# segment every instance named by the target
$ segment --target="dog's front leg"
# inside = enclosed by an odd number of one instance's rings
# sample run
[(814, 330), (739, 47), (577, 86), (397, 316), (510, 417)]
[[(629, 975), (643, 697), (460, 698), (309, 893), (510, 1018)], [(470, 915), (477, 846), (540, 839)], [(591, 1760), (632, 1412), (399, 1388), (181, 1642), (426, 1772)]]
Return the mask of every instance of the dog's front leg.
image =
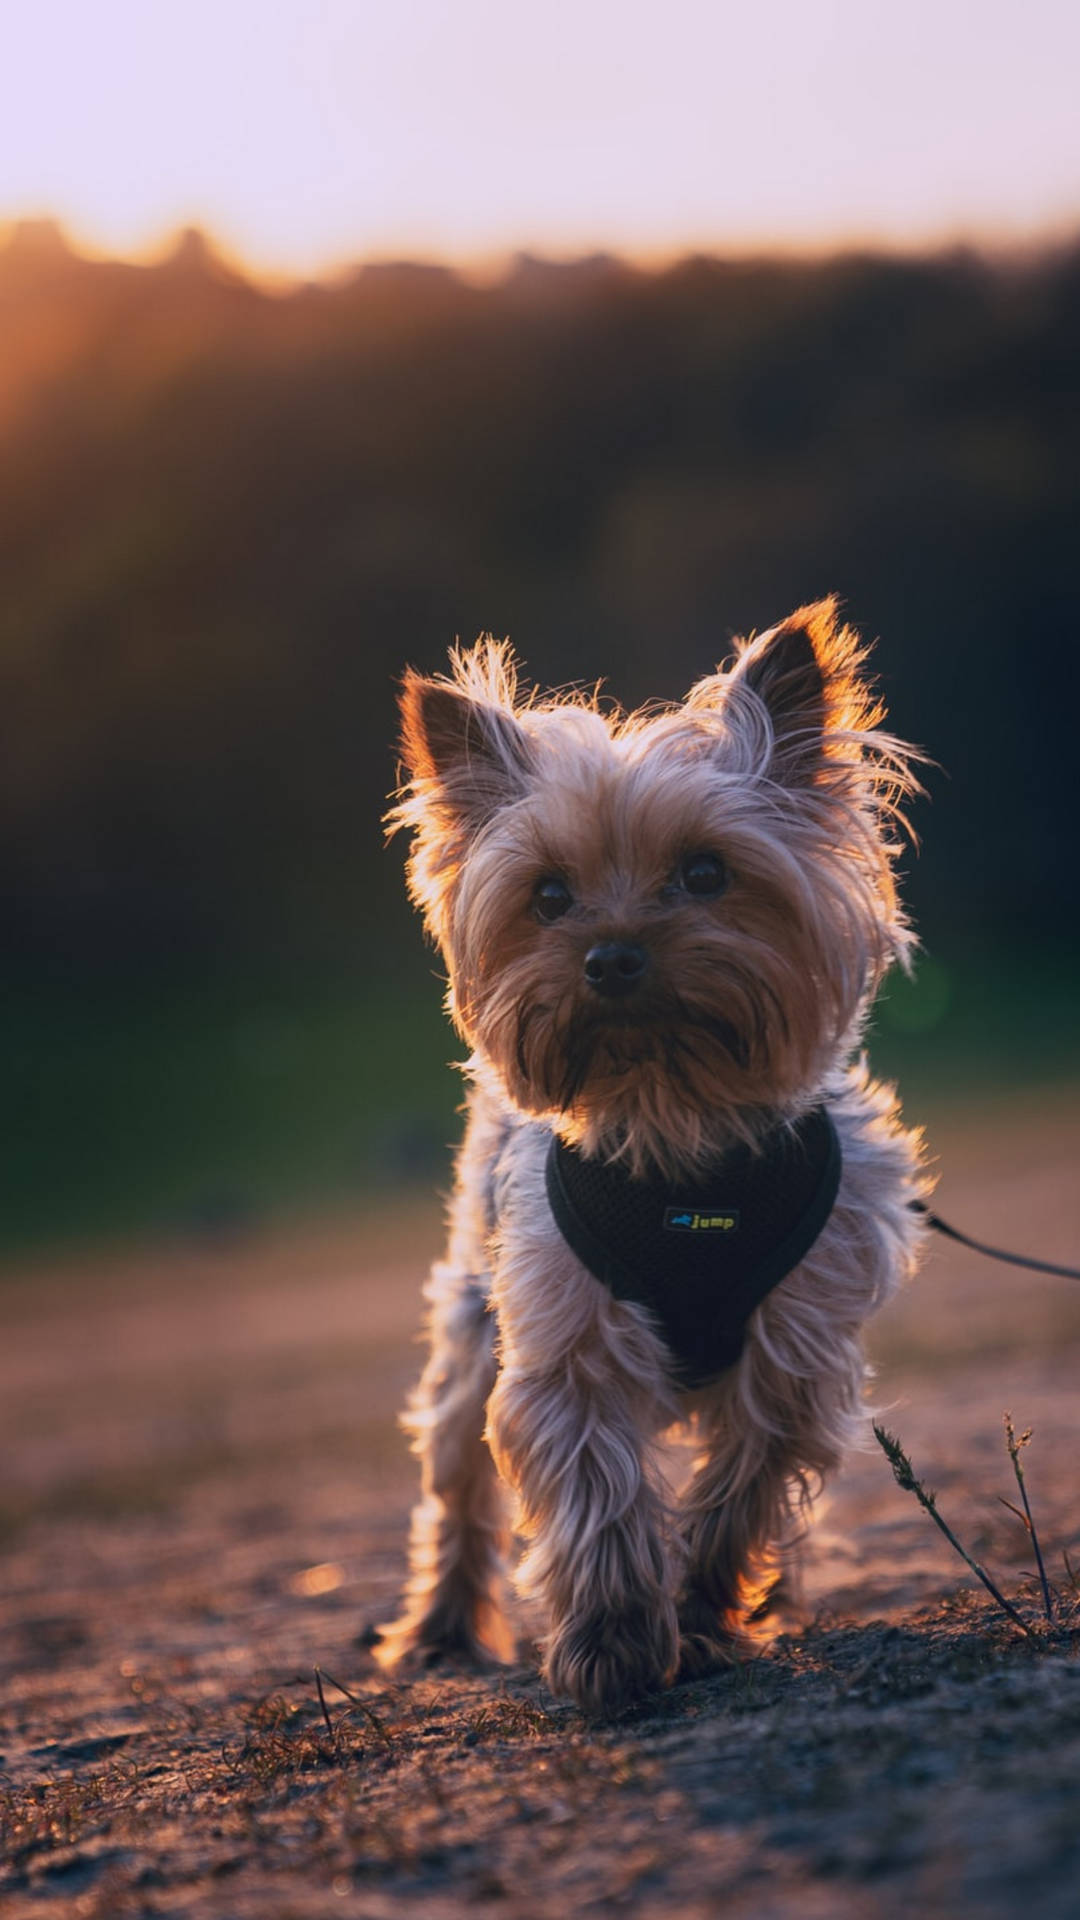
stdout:
[(427, 1291), (432, 1302), (430, 1357), (403, 1421), (421, 1463), (422, 1498), (413, 1511), (410, 1536), (410, 1572), (402, 1617), (383, 1630), (378, 1658), (389, 1667), (411, 1652), (429, 1662), (446, 1655), (483, 1662), (486, 1653), (508, 1655), (511, 1641), (498, 1604), (507, 1522), (492, 1460), (483, 1436), (486, 1404), (495, 1376), (494, 1325), (480, 1281), (446, 1263), (436, 1265)]
[(714, 1431), (708, 1453), (700, 1460), (683, 1500), (681, 1522), (685, 1560), (678, 1610), (680, 1630), (680, 1675), (687, 1680), (733, 1662), (743, 1641), (743, 1622), (774, 1564), (772, 1555), (791, 1530), (791, 1478), (798, 1468), (786, 1446), (770, 1436), (734, 1434)]
[(698, 1415), (705, 1448), (681, 1505), (680, 1526), (684, 1555), (679, 1611), (682, 1676), (689, 1678), (730, 1662), (738, 1649), (745, 1619), (768, 1591), (769, 1577), (784, 1571), (804, 1530), (811, 1498), (837, 1464), (857, 1428), (864, 1366), (854, 1335), (838, 1336), (830, 1365), (785, 1365), (777, 1331), (782, 1334), (788, 1307), (779, 1295), (772, 1309), (774, 1342), (766, 1347), (752, 1340), (739, 1365), (718, 1382)]
[(665, 1391), (657, 1341), (636, 1311), (616, 1302), (560, 1247), (544, 1258), (523, 1248), (504, 1263), (496, 1281), (504, 1364), (489, 1405), (489, 1438), (498, 1466), (518, 1497), (517, 1527), (529, 1546), (516, 1580), (520, 1591), (543, 1604), (550, 1622), (544, 1645), (546, 1679), (593, 1716), (613, 1713), (671, 1681), (677, 1662), (677, 1624), (662, 1526), (662, 1502), (645, 1473), (644, 1457)]

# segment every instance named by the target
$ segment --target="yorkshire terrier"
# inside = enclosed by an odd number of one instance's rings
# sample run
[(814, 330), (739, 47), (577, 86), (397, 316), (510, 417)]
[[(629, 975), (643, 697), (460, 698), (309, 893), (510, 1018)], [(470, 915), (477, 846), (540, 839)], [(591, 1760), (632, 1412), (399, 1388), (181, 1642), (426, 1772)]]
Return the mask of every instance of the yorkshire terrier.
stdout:
[[(515, 1531), (528, 1543), (515, 1585), (544, 1609), (546, 1682), (590, 1714), (614, 1713), (670, 1682), (731, 1662), (754, 1597), (805, 1507), (860, 1426), (865, 1378), (861, 1325), (916, 1267), (923, 1231), (916, 1203), (929, 1189), (918, 1135), (902, 1127), (893, 1090), (872, 1081), (857, 1048), (881, 976), (913, 946), (893, 874), (903, 803), (917, 789), (912, 751), (887, 733), (864, 675), (865, 654), (829, 599), (736, 646), (731, 663), (696, 683), (683, 704), (626, 714), (579, 693), (521, 696), (511, 650), (488, 639), (452, 656), (451, 678), (406, 674), (402, 698), (404, 783), (390, 821), (411, 830), (410, 891), (449, 968), (449, 1012), (470, 1049), (470, 1089), (446, 1252), (429, 1279), (431, 1354), (405, 1417), (422, 1470), (403, 1616), (383, 1632), (380, 1659), (506, 1656), (511, 1644), (500, 1598), (509, 1534), (500, 1480), (516, 1497)], [(698, 1458), (682, 1498), (668, 1494), (656, 1460), (659, 1438), (681, 1421), (690, 1426)]]

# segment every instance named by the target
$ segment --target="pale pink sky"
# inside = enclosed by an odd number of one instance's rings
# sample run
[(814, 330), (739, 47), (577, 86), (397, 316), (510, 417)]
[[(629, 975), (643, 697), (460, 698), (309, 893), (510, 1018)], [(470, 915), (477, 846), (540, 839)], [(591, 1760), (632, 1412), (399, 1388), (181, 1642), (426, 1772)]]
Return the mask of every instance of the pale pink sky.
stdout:
[(850, 238), (906, 243), (965, 235), (1010, 240), (1080, 223), (1080, 4), (1060, 0), (694, 0), (380, 0), (5, 0), (0, 87), (0, 219), (54, 212), (89, 246), (124, 252), (149, 248), (182, 222), (205, 224), (256, 266), (305, 273), (370, 253), (479, 258), (521, 246), (563, 253), (600, 246), (653, 255), (691, 246), (816, 245)]

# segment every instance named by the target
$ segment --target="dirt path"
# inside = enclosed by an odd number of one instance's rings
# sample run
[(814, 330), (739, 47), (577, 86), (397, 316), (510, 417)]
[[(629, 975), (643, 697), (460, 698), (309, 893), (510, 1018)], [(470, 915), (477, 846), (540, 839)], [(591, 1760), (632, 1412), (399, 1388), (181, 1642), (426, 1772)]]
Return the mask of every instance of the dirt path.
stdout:
[[(487, 1912), (526, 1919), (580, 1912), (820, 1916), (1037, 1912), (1051, 1920), (1080, 1913), (1080, 1659), (1070, 1634), (1025, 1642), (983, 1599), (875, 1451), (853, 1458), (820, 1517), (806, 1563), (806, 1624), (731, 1675), (680, 1690), (630, 1722), (597, 1732), (545, 1694), (528, 1664), (492, 1681), (453, 1675), (389, 1688), (373, 1668), (361, 1630), (393, 1608), (413, 1478), (393, 1416), (414, 1369), (418, 1279), (438, 1234), (435, 1210), (421, 1203), (405, 1226), (353, 1221), (226, 1250), (176, 1250), (12, 1277), (1, 1292), (0, 1423), (4, 1464), (0, 1529), (0, 1912), (107, 1920), (145, 1914), (240, 1920)], [(1003, 1407), (1036, 1429), (1028, 1478), (1054, 1577), (1063, 1583), (1062, 1549), (1080, 1566), (1077, 1367), (1080, 1356), (1080, 1286), (1010, 1273), (943, 1246), (916, 1288), (876, 1326), (880, 1401), (956, 1527), (1016, 1596), (1031, 1562), (1025, 1535), (997, 1498), (1015, 1492), (999, 1435)], [(1080, 1246), (1077, 1105), (1060, 1095), (975, 1121), (938, 1117), (934, 1136), (948, 1173), (941, 1208), (977, 1233), (1075, 1262)], [(358, 1696), (357, 1705), (326, 1684), (329, 1732), (314, 1687), (316, 1664)]]

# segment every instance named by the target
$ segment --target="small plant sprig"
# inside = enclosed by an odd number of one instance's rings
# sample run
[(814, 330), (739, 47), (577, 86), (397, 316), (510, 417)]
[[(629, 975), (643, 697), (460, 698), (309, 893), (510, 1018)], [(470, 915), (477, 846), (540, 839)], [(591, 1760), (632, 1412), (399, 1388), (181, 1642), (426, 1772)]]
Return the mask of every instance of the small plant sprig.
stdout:
[(1040, 1545), (1029, 1503), (1021, 1454), (1021, 1449), (1028, 1445), (1032, 1437), (1032, 1429), (1028, 1428), (1020, 1436), (1016, 1436), (1010, 1412), (1006, 1411), (1003, 1416), (1006, 1445), (1012, 1462), (1022, 1501), (1023, 1511), (999, 1495), (1001, 1502), (1020, 1519), (1030, 1537), (1037, 1564), (1047, 1622), (1053, 1625), (1053, 1600), (1046, 1573)]
[(1001, 1592), (983, 1568), (967, 1551), (937, 1510), (935, 1494), (927, 1489), (915, 1475), (911, 1463), (898, 1438), (874, 1422), (873, 1431), (889, 1462), (898, 1485), (904, 1490), (914, 1493), (919, 1503), (1004, 1612), (1025, 1635), (1030, 1635), (1031, 1629), (1016, 1608)]
[(321, 1712), (332, 1741), (336, 1744), (338, 1736), (327, 1705), (323, 1683), (324, 1679), (362, 1713), (388, 1751), (393, 1751), (393, 1741), (383, 1722), (368, 1702), (316, 1665), (313, 1669)]

